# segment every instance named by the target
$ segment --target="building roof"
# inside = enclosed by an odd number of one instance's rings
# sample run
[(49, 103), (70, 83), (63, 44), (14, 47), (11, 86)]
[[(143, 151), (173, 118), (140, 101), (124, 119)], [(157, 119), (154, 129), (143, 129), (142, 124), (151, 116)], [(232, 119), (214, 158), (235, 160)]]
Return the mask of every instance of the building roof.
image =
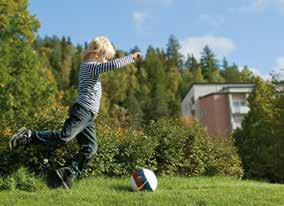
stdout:
[[(253, 83), (251, 82), (238, 82), (230, 83), (226, 82), (228, 83), (224, 83), (218, 82), (214, 83), (198, 82), (196, 83), (192, 83), (189, 88), (187, 92), (182, 98), (183, 99), (185, 98), (188, 93), (192, 88), (193, 86), (198, 85), (253, 85)], [(236, 87), (237, 89), (237, 86), (233, 86)]]
[(234, 85), (242, 85), (240, 84), (245, 85), (251, 85), (254, 83), (252, 82), (240, 82), (228, 83), (230, 82), (223, 83), (219, 82), (213, 83), (199, 82), (200, 83), (196, 82), (198, 83), (193, 83), (191, 84), (189, 90), (187, 91), (190, 91), (193, 86), (196, 85), (224, 85), (228, 84), (232, 85), (236, 84)]
[(202, 96), (199, 97), (199, 99), (202, 99), (210, 96), (217, 95), (224, 95), (229, 93), (227, 92), (215, 92), (213, 93), (212, 93)]

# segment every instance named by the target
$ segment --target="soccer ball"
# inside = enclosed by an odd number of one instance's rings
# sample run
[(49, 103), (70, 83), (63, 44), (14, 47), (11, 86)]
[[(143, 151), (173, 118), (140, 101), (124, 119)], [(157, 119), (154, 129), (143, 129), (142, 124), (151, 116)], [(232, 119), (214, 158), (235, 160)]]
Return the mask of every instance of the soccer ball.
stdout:
[(152, 192), (156, 190), (157, 186), (157, 179), (154, 173), (150, 170), (143, 168), (133, 172), (131, 176), (130, 181), (131, 186), (134, 191), (150, 191)]

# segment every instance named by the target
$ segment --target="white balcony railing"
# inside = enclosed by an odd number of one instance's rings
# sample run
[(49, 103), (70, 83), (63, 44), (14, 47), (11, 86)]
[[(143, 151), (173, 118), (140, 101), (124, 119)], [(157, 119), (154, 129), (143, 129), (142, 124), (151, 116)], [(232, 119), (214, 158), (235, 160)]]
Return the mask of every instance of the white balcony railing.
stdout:
[(232, 114), (247, 114), (249, 111), (249, 107), (245, 106), (240, 106), (242, 107), (233, 107), (231, 108)]

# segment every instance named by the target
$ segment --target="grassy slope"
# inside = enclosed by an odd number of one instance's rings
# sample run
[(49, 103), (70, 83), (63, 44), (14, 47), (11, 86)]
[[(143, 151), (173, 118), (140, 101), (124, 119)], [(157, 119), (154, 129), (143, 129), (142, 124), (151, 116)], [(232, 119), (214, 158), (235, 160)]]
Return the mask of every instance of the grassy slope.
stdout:
[(194, 178), (172, 177), (159, 177), (158, 189), (155, 193), (145, 192), (138, 193), (129, 191), (129, 183), (128, 179), (105, 178), (88, 178), (76, 183), (71, 191), (67, 191), (62, 189), (52, 190), (45, 188), (37, 192), (11, 191), (0, 192), (0, 206), (14, 206), (18, 205), (25, 206), (33, 206), (37, 205), (56, 206), (64, 205), (71, 206), (78, 205), (82, 206), (87, 205), (166, 205), (200, 205), (198, 206), (213, 205), (219, 206), (226, 205), (240, 205), (244, 206), (251, 205), (263, 205), (267, 206), (272, 205), (284, 205), (284, 185), (271, 184), (251, 181), (242, 181), (231, 178), (221, 177), (198, 177)]

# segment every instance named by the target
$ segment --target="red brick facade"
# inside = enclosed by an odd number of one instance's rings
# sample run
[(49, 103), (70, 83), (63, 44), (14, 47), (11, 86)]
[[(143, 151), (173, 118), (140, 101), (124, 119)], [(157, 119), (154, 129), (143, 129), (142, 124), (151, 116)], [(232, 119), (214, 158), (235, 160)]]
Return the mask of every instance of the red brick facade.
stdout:
[(217, 136), (228, 137), (231, 133), (232, 130), (230, 122), (230, 110), (229, 99), (228, 94), (212, 94), (200, 98), (199, 101), (199, 108), (202, 112), (200, 115), (200, 120), (207, 128), (209, 134), (213, 136)]

